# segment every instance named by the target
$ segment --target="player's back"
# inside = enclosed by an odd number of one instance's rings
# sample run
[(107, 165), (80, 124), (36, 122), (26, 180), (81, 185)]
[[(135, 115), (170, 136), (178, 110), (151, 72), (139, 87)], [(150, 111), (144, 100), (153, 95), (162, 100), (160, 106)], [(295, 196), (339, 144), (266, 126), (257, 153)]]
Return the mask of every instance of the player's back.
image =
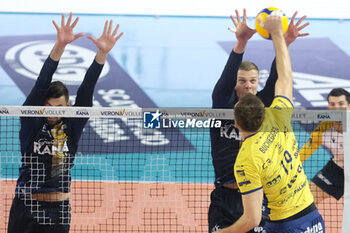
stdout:
[(266, 198), (264, 205), (265, 207), (264, 212), (272, 221), (283, 220), (298, 213), (313, 203), (313, 198), (309, 188), (307, 178), (301, 164), (298, 153), (298, 146), (290, 121), (293, 110), (292, 106), (289, 102), (290, 108), (283, 108), (279, 107), (280, 102), (288, 101), (280, 97), (275, 99), (270, 108), (266, 108), (265, 119), (260, 131), (246, 138), (243, 144), (235, 164), (236, 176), (242, 194), (251, 192), (262, 187)]

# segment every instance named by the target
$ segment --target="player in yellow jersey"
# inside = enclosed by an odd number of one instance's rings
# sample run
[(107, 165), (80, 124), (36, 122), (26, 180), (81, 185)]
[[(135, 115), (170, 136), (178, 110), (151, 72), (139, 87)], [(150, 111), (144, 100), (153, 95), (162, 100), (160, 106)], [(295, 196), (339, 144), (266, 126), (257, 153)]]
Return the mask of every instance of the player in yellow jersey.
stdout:
[(244, 212), (240, 219), (231, 226), (218, 231), (220, 233), (244, 233), (257, 226), (261, 219), (261, 208), (264, 198), (263, 213), (267, 220), (262, 232), (271, 233), (304, 233), (308, 232), (321, 233), (325, 232), (324, 222), (313, 201), (313, 197), (309, 188), (307, 178), (302, 167), (298, 152), (298, 145), (291, 124), (291, 117), (293, 112), (292, 95), (292, 72), (289, 54), (283, 35), (280, 16), (269, 16), (265, 24), (265, 28), (271, 34), (276, 54), (276, 61), (278, 77), (275, 87), (275, 97), (270, 107), (265, 110), (264, 106), (260, 99), (253, 95), (248, 94), (241, 98), (235, 107), (235, 125), (241, 133), (243, 141), (234, 166), (236, 180), (242, 196)]
[[(319, 124), (311, 134), (308, 140), (299, 152), (301, 161), (303, 162), (310, 156), (316, 152), (318, 148), (322, 145), (331, 152), (332, 157), (324, 167), (311, 179), (310, 186), (311, 191), (315, 199), (315, 205), (330, 197), (333, 197), (338, 200), (344, 195), (344, 159), (343, 138), (342, 134), (343, 130), (341, 122), (332, 122), (326, 121)], [(350, 93), (342, 88), (334, 88), (327, 96), (328, 103), (327, 110), (350, 110)]]

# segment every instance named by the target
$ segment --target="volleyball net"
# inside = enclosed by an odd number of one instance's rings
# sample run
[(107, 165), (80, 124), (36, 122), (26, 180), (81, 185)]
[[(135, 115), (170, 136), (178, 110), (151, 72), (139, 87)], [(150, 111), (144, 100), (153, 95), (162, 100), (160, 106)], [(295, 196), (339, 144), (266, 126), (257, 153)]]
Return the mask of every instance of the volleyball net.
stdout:
[[(233, 135), (232, 128), (222, 124), (222, 120), (233, 120), (233, 110), (195, 109), (134, 109), (63, 107), (0, 106), (0, 231), (6, 233), (11, 204), (15, 195), (22, 198), (26, 204), (32, 206), (31, 211), (34, 217), (42, 224), (53, 224), (50, 216), (46, 216), (44, 207), (34, 201), (38, 194), (31, 194), (30, 190), (37, 190), (43, 183), (47, 183), (47, 190), (60, 184), (63, 192), (70, 192), (70, 216), (58, 216), (63, 221), (70, 221), (70, 232), (169, 232), (173, 233), (188, 232), (208, 232), (207, 216), (211, 192), (214, 188), (214, 173), (211, 154), (210, 129), (220, 130), (220, 136), (229, 138)], [(296, 110), (293, 115), (292, 125), (300, 148), (305, 155), (306, 160), (303, 165), (306, 174), (309, 180), (320, 179), (326, 184), (340, 186), (339, 182), (334, 184), (333, 173), (324, 175), (324, 167), (333, 161), (339, 168), (346, 167), (346, 158), (344, 166), (344, 155), (349, 154), (346, 143), (350, 141), (347, 135), (346, 112), (335, 112), (312, 110)], [(33, 134), (33, 150), (44, 159), (34, 159), (29, 155), (22, 155), (20, 141), (21, 118), (35, 120), (48, 117), (60, 117), (70, 119), (88, 119), (80, 138), (77, 151), (73, 156), (65, 153), (68, 146), (63, 139), (67, 129), (55, 132), (51, 142), (35, 141), (37, 135)], [(341, 187), (336, 192), (337, 198), (330, 196), (320, 189), (317, 189), (317, 207), (325, 219), (327, 232), (342, 232), (344, 198), (350, 194), (341, 195)], [(26, 165), (32, 173), (27, 176), (35, 177), (28, 187), (15, 188), (22, 164)], [(48, 181), (48, 176), (60, 177)], [(53, 198), (44, 196), (39, 198)], [(45, 158), (50, 160), (49, 164)]]

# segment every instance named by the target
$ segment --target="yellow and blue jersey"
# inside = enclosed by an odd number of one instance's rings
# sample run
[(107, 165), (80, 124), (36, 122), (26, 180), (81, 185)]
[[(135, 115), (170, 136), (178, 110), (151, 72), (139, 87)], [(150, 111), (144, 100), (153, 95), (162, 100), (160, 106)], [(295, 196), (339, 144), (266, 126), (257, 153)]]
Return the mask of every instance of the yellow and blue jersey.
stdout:
[(298, 213), (313, 203), (313, 197), (309, 188), (307, 178), (302, 167), (298, 152), (298, 146), (291, 124), (291, 118), (293, 111), (293, 106), (288, 98), (280, 96), (276, 96), (270, 107), (266, 108), (264, 121), (259, 132), (246, 138), (243, 142), (234, 167), (236, 180), (242, 195), (251, 193), (260, 189), (263, 189), (265, 197), (264, 204), (264, 215), (268, 216), (271, 221), (283, 220)]

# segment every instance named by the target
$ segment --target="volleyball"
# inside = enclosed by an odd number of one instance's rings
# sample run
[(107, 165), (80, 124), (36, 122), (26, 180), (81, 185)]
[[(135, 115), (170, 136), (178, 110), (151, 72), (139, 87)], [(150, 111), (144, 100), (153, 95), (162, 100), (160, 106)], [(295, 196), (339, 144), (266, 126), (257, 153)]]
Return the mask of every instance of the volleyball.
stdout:
[(266, 39), (271, 39), (271, 37), (267, 30), (265, 30), (264, 25), (268, 16), (271, 15), (278, 15), (282, 17), (282, 20), (283, 34), (287, 31), (288, 27), (288, 19), (285, 15), (280, 9), (273, 7), (267, 7), (269, 8), (264, 8), (264, 9), (260, 11), (256, 17), (255, 23), (256, 29), (259, 35)]

